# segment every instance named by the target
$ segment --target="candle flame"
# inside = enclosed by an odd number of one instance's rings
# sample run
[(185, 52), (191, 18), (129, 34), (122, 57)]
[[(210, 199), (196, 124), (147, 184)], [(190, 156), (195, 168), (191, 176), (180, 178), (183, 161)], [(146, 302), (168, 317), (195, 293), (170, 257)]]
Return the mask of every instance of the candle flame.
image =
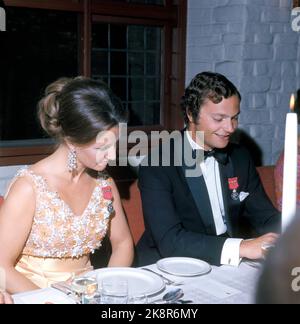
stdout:
[(293, 113), (295, 106), (295, 96), (293, 93), (290, 100), (290, 108)]

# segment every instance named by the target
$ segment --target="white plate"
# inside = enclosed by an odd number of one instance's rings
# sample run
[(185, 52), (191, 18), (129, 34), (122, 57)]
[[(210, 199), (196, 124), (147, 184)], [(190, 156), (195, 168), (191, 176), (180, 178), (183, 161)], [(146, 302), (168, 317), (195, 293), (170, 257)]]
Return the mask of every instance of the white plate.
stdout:
[(127, 280), (128, 284), (129, 295), (137, 297), (144, 295), (151, 296), (159, 293), (165, 288), (165, 284), (163, 280), (158, 276), (154, 274), (140, 269), (132, 268), (126, 268), (114, 267), (112, 268), (103, 268), (95, 270), (86, 274), (88, 276), (97, 277), (98, 282), (105, 278), (114, 278), (123, 279)]
[(211, 266), (207, 262), (197, 259), (185, 257), (169, 257), (171, 258), (166, 258), (159, 260), (156, 264), (159, 270), (173, 275), (180, 276), (197, 276), (206, 274), (211, 271)]

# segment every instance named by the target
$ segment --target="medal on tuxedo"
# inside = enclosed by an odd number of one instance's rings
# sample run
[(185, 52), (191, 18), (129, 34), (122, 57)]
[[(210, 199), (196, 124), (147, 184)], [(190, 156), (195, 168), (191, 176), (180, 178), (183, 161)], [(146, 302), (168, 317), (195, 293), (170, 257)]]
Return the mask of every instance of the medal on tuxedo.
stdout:
[(238, 194), (237, 190), (239, 186), (238, 182), (238, 178), (236, 177), (232, 178), (228, 178), (228, 181), (229, 189), (232, 190), (231, 197), (233, 200), (238, 200), (239, 198), (239, 192)]

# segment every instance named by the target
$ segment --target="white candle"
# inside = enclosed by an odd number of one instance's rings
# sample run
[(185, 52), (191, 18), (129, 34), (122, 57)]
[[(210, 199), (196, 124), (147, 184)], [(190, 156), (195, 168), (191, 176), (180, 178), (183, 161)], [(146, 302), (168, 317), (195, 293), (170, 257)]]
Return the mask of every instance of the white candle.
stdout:
[(290, 223), (296, 213), (297, 185), (297, 151), (298, 147), (297, 143), (298, 137), (298, 125), (297, 114), (293, 112), (294, 107), (295, 103), (295, 98), (293, 94), (291, 98), (290, 107), (292, 112), (288, 113), (286, 117), (285, 139), (284, 150), (284, 159), (283, 182), (282, 212), (282, 233)]

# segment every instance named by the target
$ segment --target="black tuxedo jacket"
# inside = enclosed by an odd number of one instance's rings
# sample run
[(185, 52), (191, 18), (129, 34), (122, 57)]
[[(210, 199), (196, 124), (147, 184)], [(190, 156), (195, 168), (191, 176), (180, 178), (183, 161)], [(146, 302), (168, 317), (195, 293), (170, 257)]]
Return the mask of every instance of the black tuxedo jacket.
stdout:
[[(153, 263), (161, 258), (175, 256), (195, 257), (219, 266), (224, 242), (228, 237), (237, 238), (245, 238), (241, 232), (241, 225), (246, 220), (258, 236), (270, 232), (280, 232), (280, 214), (274, 207), (264, 191), (255, 167), (247, 150), (237, 145), (230, 144), (226, 149), (228, 153), (228, 163), (219, 165), (227, 229), (226, 235), (217, 236), (211, 207), (207, 190), (203, 176), (190, 178), (186, 176), (186, 165), (179, 166), (175, 163), (176, 159), (171, 158), (170, 166), (163, 166), (161, 160), (158, 166), (140, 166), (139, 175), (139, 186), (141, 193), (145, 226), (145, 231), (137, 246), (137, 265), (144, 265)], [(243, 201), (232, 199), (227, 179), (237, 177), (239, 186), (237, 192), (250, 193)], [(161, 146), (155, 151), (158, 155), (163, 156)], [(171, 146), (171, 157), (175, 147), (173, 142)], [(148, 161), (152, 160), (150, 154)]]

